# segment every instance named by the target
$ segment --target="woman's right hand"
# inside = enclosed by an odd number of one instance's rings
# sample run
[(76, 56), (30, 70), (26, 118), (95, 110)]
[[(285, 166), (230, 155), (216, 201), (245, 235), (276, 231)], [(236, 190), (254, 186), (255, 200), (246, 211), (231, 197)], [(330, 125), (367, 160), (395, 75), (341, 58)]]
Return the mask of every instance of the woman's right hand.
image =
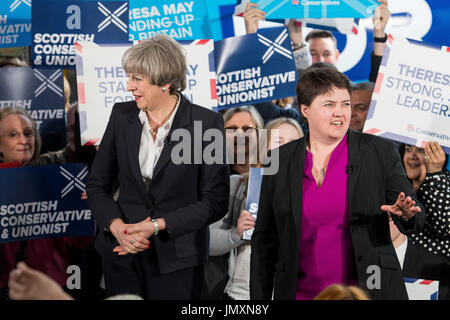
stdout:
[(112, 233), (119, 243), (118, 247), (114, 248), (113, 252), (118, 252), (119, 255), (124, 255), (129, 253), (134, 254), (148, 249), (150, 242), (146, 239), (139, 233), (128, 234), (127, 229), (134, 225), (130, 224), (126, 224), (119, 218), (112, 221), (109, 228)]
[(256, 220), (255, 219), (247, 210), (243, 210), (241, 213), (237, 223), (237, 232), (240, 238), (242, 238), (244, 230), (248, 230), (254, 228)]

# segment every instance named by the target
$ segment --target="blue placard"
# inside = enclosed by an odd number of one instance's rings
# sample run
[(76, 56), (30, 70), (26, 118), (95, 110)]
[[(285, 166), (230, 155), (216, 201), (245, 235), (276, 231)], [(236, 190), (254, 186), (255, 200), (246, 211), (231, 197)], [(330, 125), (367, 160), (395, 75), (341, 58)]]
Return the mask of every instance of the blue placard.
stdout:
[[(128, 1), (86, 1), (62, 0), (40, 0), (33, 3), (32, 12), (33, 23), (32, 40), (32, 62), (34, 67), (59, 68), (75, 68), (75, 52), (74, 41), (94, 41), (98, 43), (123, 43), (128, 42), (128, 26), (129, 22)], [(49, 20), (42, 17), (53, 17)]]
[(95, 231), (95, 225), (86, 201), (81, 199), (81, 195), (84, 191), (87, 180), (88, 172), (87, 166), (83, 164), (66, 164), (64, 165), (54, 165), (5, 169), (0, 170), (0, 187), (2, 191), (0, 195), (0, 243), (34, 239), (69, 236), (92, 235)]
[(260, 29), (257, 33), (224, 39), (215, 43), (215, 57), (218, 103), (219, 110), (244, 105), (253, 104), (296, 95), (296, 86), (297, 78), (290, 40), (287, 29), (283, 28)]
[(2, 0), (0, 3), (0, 48), (30, 46), (31, 44), (31, 0)]
[(0, 108), (11, 106), (20, 106), (27, 110), (36, 122), (41, 134), (58, 133), (65, 134), (65, 126), (63, 70), (33, 69), (29, 67), (16, 67), (12, 68), (0, 68)]
[(319, 19), (322, 18), (365, 18), (371, 16), (374, 10), (380, 4), (375, 0), (257, 0), (252, 2), (258, 4), (258, 8), (266, 12), (266, 18), (273, 19), (309, 18)]
[(130, 40), (142, 40), (147, 39), (158, 33), (164, 33), (177, 40), (209, 39), (212, 37), (206, 8), (204, 0), (193, 0), (189, 1), (171, 0), (155, 0), (151, 1), (145, 0), (130, 0), (130, 11), (129, 30)]
[[(263, 168), (259, 168), (251, 167), (249, 173), (249, 179), (247, 192), (247, 196), (246, 209), (255, 219), (257, 218), (259, 203), (261, 186), (263, 175)], [(244, 240), (250, 240), (253, 233), (253, 229), (244, 230), (243, 237)]]

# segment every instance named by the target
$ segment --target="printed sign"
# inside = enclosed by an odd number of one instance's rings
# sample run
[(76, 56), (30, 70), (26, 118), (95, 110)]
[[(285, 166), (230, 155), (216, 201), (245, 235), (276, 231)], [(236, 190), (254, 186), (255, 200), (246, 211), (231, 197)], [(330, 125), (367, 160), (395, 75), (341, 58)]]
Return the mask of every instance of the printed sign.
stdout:
[[(249, 178), (247, 194), (246, 210), (256, 219), (257, 217), (259, 202), (261, 185), (262, 181), (263, 173), (264, 168), (259, 168), (251, 167), (249, 173)], [(251, 240), (252, 235), (254, 230), (254, 228), (243, 231), (243, 240)]]
[[(133, 96), (126, 91), (128, 77), (122, 67), (122, 55), (131, 46), (111, 45), (100, 45), (90, 42), (83, 42), (76, 45), (78, 55), (76, 59), (81, 140), (82, 145), (98, 145), (106, 127), (112, 108), (115, 103), (134, 100)], [(183, 93), (191, 102), (210, 109), (217, 109), (217, 104), (214, 59), (214, 44), (212, 40), (195, 40), (193, 41), (180, 41), (186, 51), (187, 64), (186, 87)]]
[(0, 48), (14, 47), (27, 46), (31, 46), (31, 0), (2, 0), (0, 3)]
[(0, 108), (11, 106), (19, 106), (27, 110), (35, 121), (41, 134), (58, 133), (65, 134), (65, 124), (63, 71), (60, 69), (53, 70), (43, 69), (33, 69), (29, 67), (15, 67), (13, 68), (0, 68)]
[(450, 53), (445, 47), (441, 50), (429, 47), (422, 44), (413, 43), (399, 37), (394, 38), (390, 35), (380, 68), (365, 125), (364, 132), (376, 135), (423, 148), (428, 141), (438, 141), (446, 153), (450, 154), (450, 63)]
[[(266, 18), (273, 19), (302, 18), (311, 18), (315, 19), (326, 18), (363, 18), (371, 16), (379, 3), (375, 0), (252, 0), (251, 2), (258, 4), (258, 8), (266, 13)], [(249, 0), (243, 0), (236, 8), (235, 14), (242, 14), (245, 10), (245, 8)]]
[(84, 192), (88, 174), (87, 166), (82, 164), (66, 164), (64, 165), (53, 165), (4, 169), (0, 170), (0, 187), (2, 191), (0, 195), (0, 243), (43, 238), (86, 235), (94, 234), (95, 230), (94, 220), (88, 207), (87, 201), (81, 199), (82, 192)]
[(205, 2), (205, 0), (193, 0), (189, 1), (171, 0), (155, 0), (151, 1), (145, 0), (130, 0), (130, 15), (129, 28), (130, 40), (142, 40), (150, 38), (154, 35), (160, 33), (165, 33), (176, 40), (211, 39), (211, 34)]
[(435, 281), (422, 279), (408, 278), (405, 277), (404, 279), (407, 292), (409, 300), (438, 300), (438, 295), (439, 281)]
[[(75, 50), (74, 43), (78, 41), (94, 41), (98, 43), (119, 43), (128, 42), (128, 1), (86, 1), (82, 2), (73, 0), (42, 0), (34, 2), (32, 9), (33, 28), (32, 33), (32, 62), (34, 67), (62, 68), (75, 68)], [(46, 19), (42, 17), (51, 17), (51, 19)]]
[(257, 103), (295, 95), (297, 78), (290, 39), (286, 28), (271, 28), (261, 30), (257, 33), (225, 39), (215, 43), (215, 57), (217, 73), (217, 92), (219, 109), (229, 108), (244, 105)]

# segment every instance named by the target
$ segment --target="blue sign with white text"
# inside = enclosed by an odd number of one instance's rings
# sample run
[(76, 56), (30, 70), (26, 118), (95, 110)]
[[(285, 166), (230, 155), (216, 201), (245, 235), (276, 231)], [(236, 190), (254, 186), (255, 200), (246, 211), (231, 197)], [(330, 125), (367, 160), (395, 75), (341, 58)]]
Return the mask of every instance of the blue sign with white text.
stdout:
[(63, 70), (59, 69), (54, 70), (44, 69), (33, 69), (29, 67), (17, 67), (11, 68), (0, 68), (0, 104), (0, 108), (11, 106), (20, 106), (27, 110), (35, 121), (41, 134), (58, 133), (65, 134), (64, 90), (63, 79)]
[(363, 18), (371, 16), (374, 10), (380, 3), (375, 0), (292, 0), (257, 0), (252, 2), (258, 4), (258, 8), (266, 12), (266, 18), (273, 19), (309, 18)]
[(55, 165), (13, 168), (0, 170), (0, 219), (0, 243), (45, 238), (87, 235), (93, 235), (95, 231), (95, 224), (86, 200), (81, 199), (82, 192), (84, 192), (88, 174), (87, 166), (83, 164), (67, 164), (63, 165)]
[(147, 39), (158, 33), (164, 33), (177, 40), (211, 39), (211, 33), (205, 4), (203, 0), (179, 1), (181, 0), (155, 0), (151, 1), (143, 0), (130, 0), (130, 15), (129, 28), (130, 40), (142, 40)]
[(290, 96), (295, 96), (297, 77), (290, 39), (286, 28), (259, 29), (258, 33), (224, 39), (215, 43), (215, 57), (218, 103), (219, 109), (231, 108), (242, 105), (253, 104)]
[[(33, 28), (32, 35), (32, 62), (34, 67), (63, 68), (75, 68), (75, 49), (74, 42), (79, 41), (94, 41), (98, 43), (121, 43), (128, 42), (128, 28), (129, 22), (128, 1), (91, 1), (57, 0), (41, 0), (34, 3), (32, 9)], [(42, 19), (50, 15), (53, 19)]]
[(30, 46), (31, 44), (31, 0), (2, 0), (0, 3), (0, 48)]

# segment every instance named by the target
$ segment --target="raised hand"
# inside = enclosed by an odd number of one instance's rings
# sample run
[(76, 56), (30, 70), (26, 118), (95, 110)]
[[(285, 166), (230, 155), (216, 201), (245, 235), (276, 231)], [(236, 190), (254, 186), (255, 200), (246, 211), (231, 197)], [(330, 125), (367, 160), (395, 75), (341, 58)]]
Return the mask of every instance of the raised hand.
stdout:
[(246, 7), (246, 9), (243, 15), (245, 23), (246, 31), (247, 34), (256, 33), (258, 29), (258, 22), (261, 20), (265, 20), (265, 12), (257, 8), (258, 6), (257, 4), (249, 2)]
[(425, 151), (425, 162), (426, 172), (429, 173), (433, 173), (441, 171), (446, 159), (445, 157), (445, 153), (442, 148), (438, 142), (429, 142), (426, 144)]
[(394, 205), (382, 205), (381, 210), (388, 212), (391, 214), (398, 216), (405, 220), (412, 218), (415, 214), (421, 212), (420, 207), (414, 205), (417, 203), (410, 197), (406, 197), (405, 192), (400, 192), (400, 193)]

